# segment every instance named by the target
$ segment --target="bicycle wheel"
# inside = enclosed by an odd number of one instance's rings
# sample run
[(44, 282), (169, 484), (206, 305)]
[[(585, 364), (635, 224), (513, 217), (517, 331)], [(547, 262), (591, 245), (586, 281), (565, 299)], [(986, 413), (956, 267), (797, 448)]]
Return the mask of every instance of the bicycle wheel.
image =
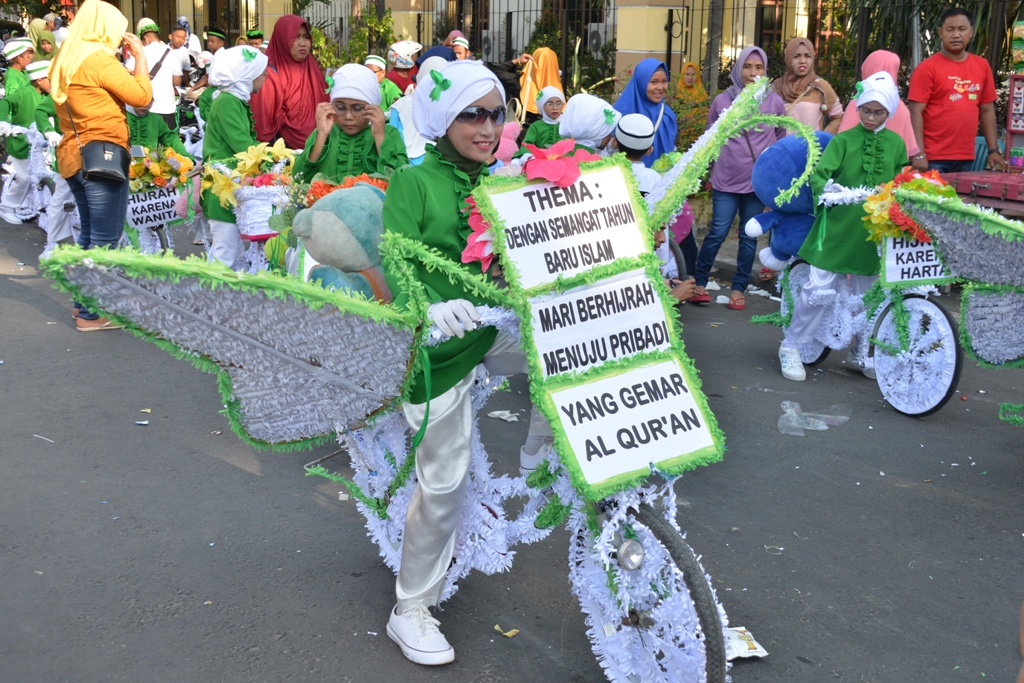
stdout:
[(958, 325), (943, 306), (921, 295), (914, 294), (903, 297), (903, 304), (907, 312), (909, 343), (906, 351), (897, 351), (901, 345), (894, 306), (890, 303), (879, 317), (872, 338), (871, 352), (877, 384), (887, 402), (897, 411), (915, 417), (926, 416), (942, 408), (954, 394), (960, 377), (963, 361), (963, 352), (958, 343)]
[[(798, 259), (787, 267), (788, 273), (787, 285), (791, 296), (791, 300), (795, 302), (800, 296), (803, 287), (810, 278), (810, 265), (802, 259)], [(814, 341), (797, 346), (800, 352), (801, 361), (807, 366), (815, 366), (823, 362), (828, 356), (831, 349), (823, 343), (815, 339)], [(785, 293), (783, 293), (780, 309), (784, 319), (789, 315), (789, 309)]]
[(642, 545), (645, 552), (641, 567), (625, 571), (613, 558), (607, 568), (593, 535), (583, 522), (575, 529), (570, 554), (570, 578), (585, 615), (592, 647), (608, 679), (614, 683), (667, 683), (688, 682), (725, 683), (727, 667), (722, 620), (713, 592), (699, 563), (678, 532), (656, 511), (646, 505), (626, 516), (625, 525)]

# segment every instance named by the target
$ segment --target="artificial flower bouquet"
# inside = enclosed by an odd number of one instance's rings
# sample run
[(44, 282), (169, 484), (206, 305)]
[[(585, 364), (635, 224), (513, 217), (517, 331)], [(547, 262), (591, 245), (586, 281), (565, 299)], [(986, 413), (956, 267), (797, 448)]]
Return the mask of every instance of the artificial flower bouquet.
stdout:
[(287, 148), (283, 140), (279, 139), (273, 146), (263, 143), (251, 146), (248, 150), (235, 154), (233, 159), (212, 162), (204, 168), (202, 189), (211, 191), (218, 199), (222, 207), (233, 207), (238, 227), (244, 238), (251, 240), (264, 240), (279, 234), (268, 225), (276, 209), (286, 204), (289, 198), (289, 189), (292, 184), (291, 170), (295, 152)]
[(145, 153), (144, 157), (133, 159), (129, 169), (129, 188), (132, 193), (136, 193), (148, 190), (152, 188), (173, 188), (186, 185), (189, 174), (193, 168), (194, 164), (190, 158), (179, 153), (169, 147), (162, 151), (143, 148)]
[(919, 172), (908, 166), (891, 181), (865, 200), (864, 207), (868, 215), (863, 218), (869, 233), (869, 239), (879, 243), (889, 237), (905, 237), (919, 242), (930, 243), (932, 238), (920, 225), (902, 211), (895, 197), (895, 189), (900, 188), (916, 191), (931, 195), (952, 198), (957, 196), (955, 189), (947, 184), (936, 171)]

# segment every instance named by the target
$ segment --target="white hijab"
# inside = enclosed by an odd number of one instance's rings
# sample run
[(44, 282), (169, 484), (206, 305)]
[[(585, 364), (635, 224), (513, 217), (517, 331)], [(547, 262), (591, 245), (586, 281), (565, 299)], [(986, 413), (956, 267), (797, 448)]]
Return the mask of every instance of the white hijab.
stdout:
[(579, 144), (600, 152), (601, 141), (614, 132), (621, 114), (605, 101), (595, 96), (581, 93), (573, 96), (569, 99), (559, 121), (559, 133), (562, 138), (572, 138)]
[(445, 135), (447, 130), (460, 112), (496, 88), (505, 104), (505, 91), (495, 75), (480, 62), (464, 60), (450, 63), (440, 70), (434, 69), (418, 78), (417, 87), (413, 94), (413, 117), (418, 133), (429, 140), (436, 141)]
[(380, 105), (382, 100), (381, 89), (376, 76), (373, 71), (364, 65), (356, 64), (346, 64), (337, 69), (333, 75), (334, 83), (330, 92), (331, 101), (341, 98), (357, 100), (376, 106)]
[(261, 75), (267, 69), (268, 59), (260, 50), (247, 46), (238, 46), (218, 52), (209, 73), (209, 83), (218, 89), (212, 96), (215, 100), (221, 92), (227, 92), (234, 95), (244, 102), (248, 103), (252, 93), (253, 81)]
[[(872, 75), (860, 82), (862, 90), (856, 101), (858, 107), (872, 102), (876, 102), (886, 109), (888, 113), (887, 121), (894, 115), (900, 102), (898, 90), (890, 74), (883, 71)], [(878, 132), (886, 128), (884, 123), (873, 131)]]
[(544, 106), (550, 99), (558, 99), (565, 103), (565, 95), (558, 87), (549, 85), (543, 88), (538, 94), (536, 104), (538, 112), (541, 113), (543, 121), (547, 124), (554, 125), (559, 123), (559, 119), (551, 119), (544, 110)]

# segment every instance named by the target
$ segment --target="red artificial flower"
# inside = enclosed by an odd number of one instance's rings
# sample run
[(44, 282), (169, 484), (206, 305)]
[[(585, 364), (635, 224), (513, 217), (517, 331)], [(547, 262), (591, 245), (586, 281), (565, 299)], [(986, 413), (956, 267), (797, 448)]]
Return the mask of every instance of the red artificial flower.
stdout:
[(535, 156), (525, 163), (525, 176), (530, 180), (541, 178), (549, 181), (562, 188), (570, 187), (580, 176), (579, 163), (583, 161), (591, 161), (601, 158), (579, 149), (573, 156), (568, 156), (577, 143), (572, 139), (566, 139), (553, 144), (549, 149), (542, 149), (530, 144), (523, 145)]
[(462, 262), (468, 264), (479, 260), (483, 272), (487, 272), (493, 260), (493, 232), (488, 224), (483, 218), (476, 205), (475, 200), (471, 197), (467, 197), (466, 202), (469, 206), (470, 213), (468, 222), (471, 232), (467, 239), (467, 245), (462, 254)]

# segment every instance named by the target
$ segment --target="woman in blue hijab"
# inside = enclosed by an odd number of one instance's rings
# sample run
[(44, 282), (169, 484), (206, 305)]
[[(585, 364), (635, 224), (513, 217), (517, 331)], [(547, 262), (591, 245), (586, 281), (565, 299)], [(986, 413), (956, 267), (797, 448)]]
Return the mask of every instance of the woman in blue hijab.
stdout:
[(638, 113), (647, 116), (655, 126), (655, 138), (653, 144), (653, 152), (642, 159), (645, 166), (650, 167), (661, 155), (675, 150), (675, 141), (677, 133), (676, 115), (665, 101), (669, 88), (668, 69), (664, 63), (652, 58), (648, 58), (641, 61), (634, 70), (634, 75), (613, 107), (623, 115)]

